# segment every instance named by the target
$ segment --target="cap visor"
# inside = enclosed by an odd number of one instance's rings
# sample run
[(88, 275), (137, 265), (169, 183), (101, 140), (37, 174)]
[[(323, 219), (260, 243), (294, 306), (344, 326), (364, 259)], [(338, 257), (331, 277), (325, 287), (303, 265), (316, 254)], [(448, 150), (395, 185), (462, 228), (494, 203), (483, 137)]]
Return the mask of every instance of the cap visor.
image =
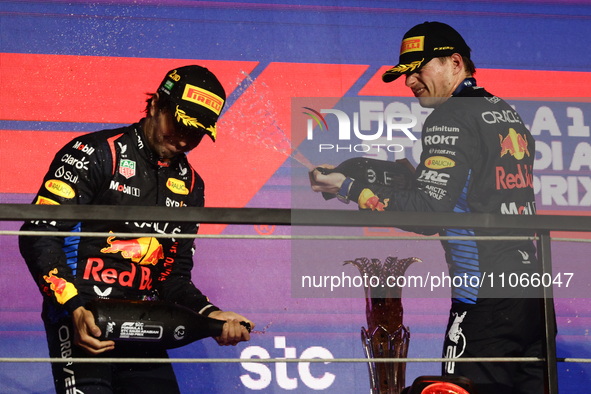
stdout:
[(382, 75), (382, 81), (386, 83), (388, 83), (392, 82), (397, 79), (403, 74), (399, 72), (392, 72), (389, 70)]
[(211, 138), (213, 142), (216, 142), (216, 137), (212, 133), (208, 131), (208, 132), (205, 133)]
[(387, 83), (391, 82), (398, 78), (404, 74), (410, 74), (419, 71), (423, 65), (429, 62), (432, 58), (424, 58), (420, 60), (413, 61), (407, 64), (399, 64), (392, 68), (386, 71), (382, 76), (382, 80)]

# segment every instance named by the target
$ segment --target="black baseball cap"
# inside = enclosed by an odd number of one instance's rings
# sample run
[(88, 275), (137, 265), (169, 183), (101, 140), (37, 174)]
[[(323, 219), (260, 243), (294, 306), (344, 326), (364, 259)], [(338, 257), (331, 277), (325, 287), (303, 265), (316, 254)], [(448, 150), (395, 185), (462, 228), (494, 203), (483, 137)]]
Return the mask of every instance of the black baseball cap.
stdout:
[(182, 126), (202, 131), (209, 135), (214, 142), (217, 136), (216, 125), (217, 121), (226, 101), (225, 91), (216, 76), (206, 68), (195, 65), (189, 65), (169, 71), (158, 89), (158, 93), (169, 102), (176, 122)]
[(382, 76), (382, 80), (387, 83), (392, 82), (402, 75), (418, 71), (423, 66), (435, 57), (447, 57), (457, 53), (470, 59), (470, 49), (460, 34), (450, 26), (446, 24), (438, 22), (425, 22), (412, 28), (404, 35), (401, 47), (399, 59), (399, 64), (385, 72)]

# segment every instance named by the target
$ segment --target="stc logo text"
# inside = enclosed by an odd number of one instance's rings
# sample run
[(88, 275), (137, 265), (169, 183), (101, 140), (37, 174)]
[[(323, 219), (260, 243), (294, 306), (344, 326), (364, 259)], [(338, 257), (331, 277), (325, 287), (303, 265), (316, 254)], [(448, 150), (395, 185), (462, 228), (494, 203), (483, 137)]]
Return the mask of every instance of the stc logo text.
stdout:
[[(252, 390), (262, 390), (266, 388), (271, 384), (273, 377), (272, 367), (275, 371), (276, 381), (279, 387), (285, 390), (295, 390), (298, 386), (298, 375), (304, 385), (314, 390), (323, 390), (331, 386), (337, 376), (329, 372), (311, 374), (310, 362), (297, 362), (297, 376), (295, 371), (288, 370), (288, 365), (295, 363), (278, 362), (274, 363), (269, 366), (263, 363), (256, 363), (244, 361), (240, 364), (249, 373), (239, 376), (243, 385)], [(300, 358), (304, 360), (319, 359), (331, 360), (335, 358), (328, 349), (317, 346), (313, 346), (306, 349), (301, 353)], [(248, 346), (241, 353), (240, 358), (245, 360), (254, 358), (263, 359), (271, 359), (269, 352), (265, 348), (258, 346)], [(274, 339), (274, 345), (275, 349), (283, 349), (283, 358), (288, 359), (297, 359), (296, 347), (286, 347), (286, 337), (277, 335)], [(323, 363), (328, 364), (329, 360)], [(313, 369), (317, 371), (318, 367)]]

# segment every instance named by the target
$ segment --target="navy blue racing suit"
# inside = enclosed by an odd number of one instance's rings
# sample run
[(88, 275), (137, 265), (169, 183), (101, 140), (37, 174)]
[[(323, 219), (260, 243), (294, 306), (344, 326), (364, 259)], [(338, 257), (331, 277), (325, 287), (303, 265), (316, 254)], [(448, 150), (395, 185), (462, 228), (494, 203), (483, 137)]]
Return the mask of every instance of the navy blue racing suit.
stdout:
[[(73, 332), (70, 315), (74, 310), (95, 298), (112, 298), (138, 300), (163, 300), (180, 304), (205, 315), (218, 310), (190, 281), (193, 264), (194, 240), (190, 238), (154, 238), (152, 234), (197, 234), (198, 223), (30, 221), (24, 224), (21, 230), (122, 233), (146, 233), (144, 237), (135, 237), (19, 236), (20, 251), (43, 296), (43, 318), (46, 328), (51, 357), (88, 356), (72, 344)], [(141, 124), (137, 123), (127, 127), (86, 134), (67, 143), (54, 157), (33, 204), (84, 205), (112, 205), (184, 207), (202, 207), (204, 203), (204, 183), (183, 154), (168, 161), (160, 161), (148, 147)], [(145, 381), (148, 388), (140, 392), (175, 392), (176, 382), (170, 363), (163, 366), (128, 365), (104, 366), (88, 364), (60, 364), (53, 365), (56, 388), (59, 393), (92, 392), (89, 387), (105, 387), (105, 390), (115, 389), (120, 382), (131, 383), (133, 374), (139, 384)], [(166, 351), (151, 350), (147, 353), (136, 345), (118, 346), (115, 352), (109, 352), (108, 357), (167, 357)], [(158, 391), (158, 379), (163, 379), (166, 390)]]
[[(503, 100), (474, 85), (475, 79), (472, 85), (465, 87), (434, 110), (427, 118), (422, 130), (422, 155), (416, 170), (414, 187), (409, 190), (398, 190), (392, 186), (370, 185), (355, 180), (351, 185), (348, 198), (357, 202), (362, 209), (393, 211), (484, 213), (515, 215), (531, 215), (536, 213), (532, 173), (535, 154), (535, 142), (518, 113)], [(499, 275), (515, 275), (540, 273), (533, 241), (484, 241), (471, 239), (442, 241), (451, 277), (477, 277), (480, 284), (472, 287), (468, 281), (463, 281), (461, 286), (452, 287), (452, 305), (443, 353), (445, 358), (487, 356), (540, 356), (542, 325), (538, 292), (529, 288), (515, 289), (510, 294), (508, 285), (501, 289)], [(481, 393), (499, 392), (538, 392), (543, 385), (541, 364), (518, 365), (514, 363), (448, 363), (443, 366), (444, 373), (464, 375), (475, 381)], [(502, 230), (487, 230), (446, 228), (438, 231), (441, 236), (533, 236), (534, 234), (510, 229)]]

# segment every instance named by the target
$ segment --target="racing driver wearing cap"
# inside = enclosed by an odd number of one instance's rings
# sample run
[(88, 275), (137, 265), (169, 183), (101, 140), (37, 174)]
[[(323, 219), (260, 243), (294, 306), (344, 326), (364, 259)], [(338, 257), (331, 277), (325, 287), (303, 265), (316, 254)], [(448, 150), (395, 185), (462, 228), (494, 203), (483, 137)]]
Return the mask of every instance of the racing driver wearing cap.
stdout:
[[(363, 209), (382, 211), (404, 211), (515, 214), (535, 214), (535, 207), (532, 170), (535, 153), (533, 138), (516, 111), (503, 100), (476, 85), (474, 64), (470, 58), (470, 49), (459, 33), (448, 25), (437, 22), (425, 22), (410, 29), (403, 38), (398, 65), (386, 71), (381, 78), (387, 84), (405, 74), (406, 84), (423, 107), (434, 108), (422, 127), (422, 154), (415, 173), (414, 186), (409, 190), (397, 190), (395, 186), (380, 186), (349, 178), (337, 172), (310, 171), (310, 180), (313, 191), (337, 194), (340, 201), (354, 201)], [(479, 236), (534, 236), (513, 230), (451, 229), (433, 229), (442, 236), (461, 236), (465, 238), (442, 241), (451, 277), (471, 277), (482, 279), (480, 288), (464, 281), (461, 286), (452, 286), (452, 303), (443, 350), (443, 358), (520, 356), (542, 357), (542, 323), (539, 293), (530, 288), (501, 289), (485, 280), (500, 275), (513, 273), (531, 275), (539, 270), (535, 247), (530, 240), (507, 241), (470, 239)], [(542, 363), (498, 362), (451, 362), (442, 365), (443, 375), (459, 375), (473, 379), (481, 394), (500, 393), (543, 393)]]
[[(197, 234), (197, 223), (32, 221), (24, 224), (21, 230), (85, 232), (146, 233), (144, 237), (134, 239), (113, 237), (21, 236), (19, 240), (21, 252), (43, 296), (42, 316), (46, 330), (50, 355), (54, 358), (85, 357), (167, 357), (166, 350), (147, 348), (134, 342), (118, 342), (97, 339), (102, 334), (95, 323), (93, 314), (84, 307), (87, 302), (99, 298), (138, 300), (161, 300), (182, 305), (200, 314), (225, 321), (222, 334), (215, 339), (221, 345), (233, 345), (250, 339), (249, 332), (240, 322), (254, 323), (237, 313), (221, 310), (196, 288), (192, 281), (194, 243), (192, 238), (155, 238), (149, 234)], [(185, 154), (197, 146), (205, 135), (215, 141), (217, 134), (216, 123), (226, 101), (225, 91), (215, 75), (205, 68), (193, 65), (178, 68), (168, 72), (156, 93), (150, 94), (147, 100), (146, 116), (137, 123), (126, 127), (86, 134), (67, 143), (54, 158), (33, 203), (61, 205), (110, 205), (196, 207), (204, 207), (204, 182), (189, 163)], [(70, 362), (51, 364), (57, 393), (179, 393), (179, 388), (171, 364), (91, 364)]]

